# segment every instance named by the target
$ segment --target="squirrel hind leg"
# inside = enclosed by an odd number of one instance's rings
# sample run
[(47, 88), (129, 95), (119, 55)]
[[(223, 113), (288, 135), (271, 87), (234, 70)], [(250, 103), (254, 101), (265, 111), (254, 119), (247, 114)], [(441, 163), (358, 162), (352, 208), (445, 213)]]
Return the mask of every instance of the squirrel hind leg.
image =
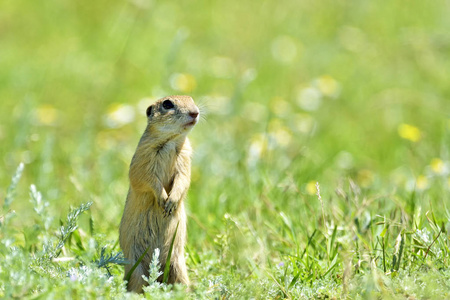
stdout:
[(186, 265), (184, 261), (180, 262), (181, 261), (178, 261), (171, 264), (170, 267), (169, 275), (168, 279), (168, 283), (174, 284), (175, 283), (180, 283), (185, 285), (189, 285), (189, 278), (188, 278)]
[[(149, 275), (142, 271), (144, 270), (140, 264), (133, 272), (127, 284), (127, 291), (131, 292), (142, 293), (143, 291), (143, 287), (147, 284), (142, 277), (142, 275), (144, 275), (148, 276)], [(128, 269), (125, 273), (126, 274), (128, 273)]]

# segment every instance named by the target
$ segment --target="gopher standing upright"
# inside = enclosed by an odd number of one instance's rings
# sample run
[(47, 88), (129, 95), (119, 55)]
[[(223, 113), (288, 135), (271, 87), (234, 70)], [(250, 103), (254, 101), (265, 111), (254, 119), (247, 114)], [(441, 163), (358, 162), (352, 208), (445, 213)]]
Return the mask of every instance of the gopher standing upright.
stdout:
[(125, 276), (143, 253), (149, 248), (147, 253), (141, 262), (133, 272), (127, 286), (129, 291), (142, 292), (142, 288), (145, 283), (141, 275), (148, 275), (148, 269), (155, 249), (160, 248), (159, 260), (161, 264), (161, 271), (164, 270), (171, 242), (178, 224), (178, 228), (172, 252), (168, 282), (189, 284), (184, 254), (184, 247), (186, 239), (186, 216), (183, 202), (190, 184), (190, 156), (192, 151), (187, 135), (197, 122), (199, 118), (199, 109), (194, 103), (192, 98), (188, 96), (169, 96), (159, 100), (147, 108), (148, 124), (132, 159), (129, 172), (130, 186), (120, 226), (120, 245), (126, 258), (130, 262), (125, 268)]

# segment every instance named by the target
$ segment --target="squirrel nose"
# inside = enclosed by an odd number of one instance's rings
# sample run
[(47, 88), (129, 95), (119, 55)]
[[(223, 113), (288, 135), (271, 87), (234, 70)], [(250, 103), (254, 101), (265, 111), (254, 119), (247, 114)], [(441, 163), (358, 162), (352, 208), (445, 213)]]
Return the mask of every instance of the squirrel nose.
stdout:
[(195, 119), (199, 114), (198, 112), (190, 112), (189, 115), (193, 118)]

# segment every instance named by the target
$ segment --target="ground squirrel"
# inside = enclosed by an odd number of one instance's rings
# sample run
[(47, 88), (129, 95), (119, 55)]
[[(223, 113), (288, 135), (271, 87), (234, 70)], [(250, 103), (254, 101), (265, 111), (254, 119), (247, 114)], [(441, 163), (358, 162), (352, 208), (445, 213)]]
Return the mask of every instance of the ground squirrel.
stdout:
[[(190, 184), (190, 158), (192, 150), (187, 135), (198, 121), (199, 117), (199, 110), (190, 96), (169, 96), (158, 100), (147, 108), (147, 126), (140, 140), (130, 165), (129, 175), (130, 185), (120, 227), (120, 245), (129, 264), (125, 266), (125, 276), (149, 246), (148, 252), (132, 274), (127, 286), (129, 291), (142, 292), (142, 288), (145, 283), (141, 275), (148, 275), (148, 269), (155, 249), (160, 248), (159, 260), (161, 265), (161, 271), (164, 271), (165, 265), (171, 242), (178, 223), (178, 228), (172, 252), (168, 282), (189, 284), (184, 254), (184, 247), (186, 239), (186, 216), (183, 202)], [(158, 280), (162, 281), (162, 275)]]

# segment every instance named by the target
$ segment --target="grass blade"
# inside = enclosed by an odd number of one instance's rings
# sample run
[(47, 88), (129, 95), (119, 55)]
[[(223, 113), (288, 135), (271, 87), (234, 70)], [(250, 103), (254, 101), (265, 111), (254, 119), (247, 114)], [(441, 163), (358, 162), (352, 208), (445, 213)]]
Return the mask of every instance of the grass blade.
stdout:
[(328, 242), (329, 242), (328, 250), (330, 251), (329, 256), (330, 257), (334, 257), (338, 250), (338, 244), (337, 242), (333, 252), (333, 247), (335, 243), (337, 231), (337, 225), (335, 225), (331, 238)]
[(267, 274), (275, 283), (280, 289), (281, 291), (287, 299), (292, 299), (291, 295), (285, 290), (281, 284), (277, 281), (273, 275), (268, 272), (267, 273)]
[(311, 244), (312, 240), (314, 236), (317, 231), (317, 229), (315, 229), (311, 235), (312, 236), (308, 237), (308, 241), (306, 246), (301, 256), (300, 255), (300, 259), (302, 259), (306, 253), (310, 244)]
[(393, 258), (391, 271), (398, 271), (400, 267), (400, 264), (403, 250), (404, 246), (404, 242), (403, 231), (401, 231), (397, 237), (396, 240), (394, 248)]
[(178, 221), (177, 226), (175, 232), (172, 239), (168, 255), (166, 261), (163, 278), (163, 283), (167, 283), (168, 278), (170, 270), (170, 261), (172, 253), (174, 242), (177, 232), (179, 224), (179, 222)]
[(288, 287), (288, 289), (291, 289), (295, 284), (298, 280), (301, 273), (301, 269), (294, 277)]
[(330, 264), (332, 265), (328, 268), (328, 270), (320, 277), (324, 278), (327, 275), (336, 267), (338, 263), (337, 258), (338, 260), (338, 255), (336, 254), (334, 258)]
[(126, 275), (125, 280), (129, 282), (130, 279), (132, 274), (137, 267), (141, 262), (146, 254), (147, 254), (149, 250), (151, 245), (149, 245), (146, 249), (133, 266), (130, 270)]

